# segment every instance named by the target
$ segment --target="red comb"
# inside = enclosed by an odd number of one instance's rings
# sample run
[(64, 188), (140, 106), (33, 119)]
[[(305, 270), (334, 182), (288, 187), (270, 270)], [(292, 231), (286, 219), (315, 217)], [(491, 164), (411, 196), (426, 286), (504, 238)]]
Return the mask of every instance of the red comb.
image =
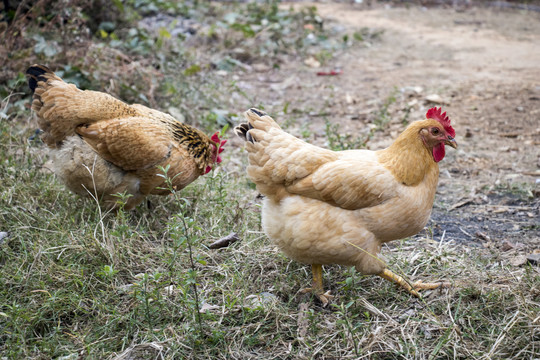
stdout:
[(445, 130), (451, 137), (455, 137), (455, 130), (451, 127), (450, 122), (450, 120), (448, 116), (446, 116), (446, 112), (442, 113), (442, 108), (438, 108), (434, 107), (429, 109), (426, 114), (426, 118), (428, 119), (432, 119), (436, 120), (443, 126)]
[(216, 163), (220, 163), (222, 162), (222, 158), (218, 155), (220, 154), (224, 151), (223, 144), (224, 146), (227, 141), (228, 140), (221, 140), (219, 137), (219, 132), (217, 132), (212, 135), (211, 140), (217, 144), (218, 148), (217, 147), (217, 152), (215, 160)]

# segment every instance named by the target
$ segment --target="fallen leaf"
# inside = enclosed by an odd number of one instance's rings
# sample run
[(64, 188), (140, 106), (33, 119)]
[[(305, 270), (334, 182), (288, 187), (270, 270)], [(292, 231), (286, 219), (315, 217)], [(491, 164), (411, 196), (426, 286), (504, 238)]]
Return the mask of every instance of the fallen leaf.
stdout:
[(278, 297), (271, 293), (267, 292), (261, 292), (263, 293), (249, 295), (245, 297), (246, 303), (246, 308), (253, 310), (260, 310), (266, 307), (271, 306), (279, 302)]
[(521, 255), (519, 256), (515, 257), (509, 261), (512, 266), (517, 266), (515, 267), (521, 266), (527, 263), (527, 257), (523, 255)]
[(321, 63), (313, 57), (310, 57), (304, 60), (304, 64), (310, 67), (315, 68), (319, 68), (321, 65)]
[(507, 241), (504, 241), (501, 246), (501, 251), (505, 252), (511, 250), (515, 248), (515, 245)]
[(199, 312), (203, 313), (207, 311), (213, 310), (220, 309), (220, 306), (216, 305), (212, 305), (207, 303), (203, 303), (203, 304), (199, 310)]

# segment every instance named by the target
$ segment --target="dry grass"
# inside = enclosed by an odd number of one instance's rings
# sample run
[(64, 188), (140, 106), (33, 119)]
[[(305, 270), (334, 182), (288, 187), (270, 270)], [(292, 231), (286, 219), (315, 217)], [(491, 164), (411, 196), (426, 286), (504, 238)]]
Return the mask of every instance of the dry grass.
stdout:
[[(422, 237), (392, 243), (383, 251), (392, 269), (414, 280), (450, 280), (453, 288), (424, 292), (422, 299), (415, 299), (380, 278), (361, 276), (352, 269), (336, 266), (325, 267), (325, 282), (336, 296), (330, 307), (324, 308), (311, 296), (299, 295), (297, 291), (310, 282), (309, 267), (287, 260), (268, 240), (260, 230), (258, 202), (242, 174), (242, 169), (230, 164), (173, 197), (152, 199), (153, 211), (141, 207), (131, 213), (103, 214), (92, 200), (85, 201), (67, 192), (50, 174), (41, 172), (27, 144), (21, 142), (15, 147), (24, 149), (23, 154), (2, 164), (3, 188), (0, 206), (1, 230), (11, 233), (0, 246), (2, 308), (0, 318), (4, 332), (0, 337), (1, 350), (9, 358), (55, 358), (72, 354), (89, 358), (130, 359), (163, 358), (215, 358), (240, 359), (271, 358), (432, 359), (447, 358), (490, 359), (499, 358), (534, 359), (540, 348), (539, 304), (540, 292), (539, 270), (529, 265), (516, 268), (496, 251)], [(239, 233), (242, 239), (228, 248), (210, 250), (207, 245), (232, 231)], [(230, 148), (229, 158), (245, 158), (240, 148)], [(192, 245), (195, 268), (190, 267), (188, 243)], [(181, 219), (195, 219), (186, 232)], [(201, 310), (200, 324), (197, 318), (197, 307)], [(197, 304), (193, 284), (197, 284)]]

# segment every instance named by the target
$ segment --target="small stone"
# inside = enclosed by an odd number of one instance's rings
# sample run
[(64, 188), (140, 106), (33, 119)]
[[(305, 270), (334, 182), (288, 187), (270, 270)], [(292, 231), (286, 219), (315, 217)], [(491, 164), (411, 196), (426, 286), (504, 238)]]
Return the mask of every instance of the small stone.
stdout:
[(407, 107), (411, 108), (417, 105), (419, 104), (417, 103), (419, 103), (417, 99), (414, 99), (412, 100), (407, 103)]
[(528, 254), (526, 258), (527, 262), (533, 265), (539, 265), (540, 263), (540, 253), (535, 253), (531, 254)]
[(321, 63), (313, 57), (310, 57), (304, 60), (304, 64), (310, 67), (315, 68), (319, 68), (321, 65)]
[[(475, 236), (482, 240), (487, 241), (491, 241), (490, 237), (486, 234), (478, 231), (475, 234)], [(479, 221), (481, 221), (480, 219)]]
[(0, 232), (0, 244), (1, 246), (8, 237), (9, 237), (9, 233), (7, 232)]
[(517, 112), (524, 112), (524, 107), (520, 106), (517, 106), (516, 109)]
[(501, 251), (505, 252), (511, 250), (515, 248), (515, 245), (507, 241), (504, 241), (501, 246)]
[(251, 65), (255, 72), (266, 72), (271, 70), (271, 67), (263, 63), (255, 63)]
[(117, 288), (120, 292), (125, 293), (129, 293), (131, 292), (134, 285), (132, 284), (125, 284), (123, 285), (117, 286)]
[(447, 105), (449, 104), (447, 101), (443, 100), (441, 96), (437, 94), (432, 94), (425, 97), (425, 99), (429, 102), (437, 104)]

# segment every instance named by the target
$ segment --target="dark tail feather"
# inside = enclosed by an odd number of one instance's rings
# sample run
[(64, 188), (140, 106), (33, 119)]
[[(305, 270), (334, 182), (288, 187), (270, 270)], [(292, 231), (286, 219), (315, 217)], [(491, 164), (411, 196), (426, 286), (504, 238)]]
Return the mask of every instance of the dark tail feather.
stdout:
[(242, 123), (234, 128), (235, 134), (244, 140), (253, 143), (254, 141), (249, 132), (250, 129), (254, 129), (252, 125), (248, 123)]
[(26, 72), (26, 73), (29, 77), (28, 83), (29, 87), (33, 93), (35, 90), (39, 81), (47, 81), (47, 79), (44, 75), (48, 73), (52, 73), (52, 71), (47, 67), (43, 65), (33, 64)]
[(261, 117), (268, 115), (264, 112), (260, 110), (253, 108), (251, 108), (248, 110), (254, 113), (260, 117)]

